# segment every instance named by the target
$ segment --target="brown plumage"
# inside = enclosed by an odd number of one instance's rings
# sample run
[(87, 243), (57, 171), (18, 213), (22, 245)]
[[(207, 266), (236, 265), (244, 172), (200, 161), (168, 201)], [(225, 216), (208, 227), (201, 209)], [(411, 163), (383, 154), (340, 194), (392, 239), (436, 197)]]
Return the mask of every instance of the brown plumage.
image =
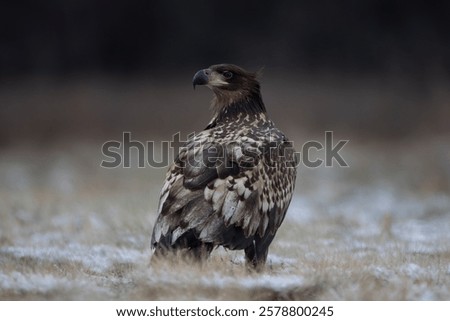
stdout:
[(183, 252), (194, 258), (201, 259), (208, 257), (215, 246), (223, 246), (232, 250), (244, 250), (247, 264), (253, 268), (259, 269), (265, 265), (269, 246), (284, 218), (290, 202), (295, 185), (296, 169), (295, 153), (291, 144), (281, 131), (279, 131), (268, 117), (260, 92), (260, 86), (255, 74), (250, 73), (235, 65), (222, 64), (212, 66), (196, 73), (193, 80), (193, 85), (206, 85), (214, 91), (214, 98), (212, 104), (214, 115), (207, 128), (189, 139), (168, 171), (161, 193), (157, 220), (154, 226), (151, 245), (155, 251), (153, 256), (162, 256), (171, 252)]

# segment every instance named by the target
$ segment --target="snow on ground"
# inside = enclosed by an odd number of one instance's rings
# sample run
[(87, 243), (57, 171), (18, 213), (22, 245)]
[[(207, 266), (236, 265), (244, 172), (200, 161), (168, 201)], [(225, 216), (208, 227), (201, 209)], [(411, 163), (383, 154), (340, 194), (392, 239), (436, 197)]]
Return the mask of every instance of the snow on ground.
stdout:
[(450, 300), (450, 141), (437, 137), (428, 140), (398, 144), (394, 146), (347, 144), (344, 155), (350, 166), (312, 169), (301, 168), (294, 198), (285, 221), (271, 247), (267, 270), (261, 274), (249, 273), (244, 269), (243, 253), (218, 249), (202, 268), (181, 262), (164, 262), (149, 267), (149, 241), (159, 193), (165, 169), (103, 169), (99, 167), (101, 158), (99, 145), (92, 143), (39, 150), (34, 147), (24, 146), (3, 150), (0, 156), (0, 299), (48, 299), (53, 300), (114, 299), (149, 300), (168, 299), (253, 299), (384, 300)]

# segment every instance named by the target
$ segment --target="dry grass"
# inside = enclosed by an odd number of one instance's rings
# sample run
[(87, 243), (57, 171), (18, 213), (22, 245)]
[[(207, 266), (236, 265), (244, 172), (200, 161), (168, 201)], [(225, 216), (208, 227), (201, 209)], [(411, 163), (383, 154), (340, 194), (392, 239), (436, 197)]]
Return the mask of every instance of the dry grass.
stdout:
[(450, 300), (450, 253), (449, 140), (435, 137), (429, 140), (405, 143), (389, 147), (384, 145), (360, 146), (349, 142), (344, 155), (350, 164), (350, 168), (301, 169), (294, 200), (287, 218), (271, 248), (267, 270), (261, 274), (249, 274), (244, 270), (242, 253), (218, 250), (203, 267), (187, 265), (180, 262), (149, 267), (149, 240), (160, 187), (166, 170), (144, 169), (103, 169), (99, 167), (101, 143), (75, 144), (68, 146), (55, 146), (45, 151), (28, 145), (2, 150), (0, 161), (0, 300), (51, 300), (168, 300), (225, 300)]

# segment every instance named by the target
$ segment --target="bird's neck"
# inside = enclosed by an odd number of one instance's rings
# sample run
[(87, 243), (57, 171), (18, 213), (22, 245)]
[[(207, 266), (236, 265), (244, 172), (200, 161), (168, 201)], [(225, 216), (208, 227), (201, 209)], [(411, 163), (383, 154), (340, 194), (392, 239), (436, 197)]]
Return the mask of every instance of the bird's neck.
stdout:
[(229, 122), (235, 122), (245, 118), (264, 117), (265, 119), (266, 109), (262, 99), (260, 92), (256, 92), (245, 95), (235, 94), (237, 95), (221, 95), (216, 93), (212, 103), (212, 108), (214, 112), (213, 118), (209, 124), (208, 128), (214, 127), (219, 124)]

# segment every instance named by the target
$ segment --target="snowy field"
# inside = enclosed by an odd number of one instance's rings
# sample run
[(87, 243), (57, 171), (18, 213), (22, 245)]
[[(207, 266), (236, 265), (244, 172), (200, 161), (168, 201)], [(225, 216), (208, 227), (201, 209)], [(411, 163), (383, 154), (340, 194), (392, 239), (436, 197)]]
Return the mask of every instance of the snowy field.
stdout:
[[(343, 154), (350, 167), (340, 167), (309, 169), (301, 168), (294, 198), (286, 219), (270, 249), (267, 270), (260, 274), (248, 274), (243, 267), (243, 253), (217, 250), (202, 269), (184, 264), (149, 267), (149, 243), (160, 189), (166, 169), (100, 169), (100, 143), (79, 143), (39, 149), (34, 146), (11, 147), (0, 152), (0, 299), (5, 300), (257, 300), (450, 300), (450, 139), (443, 137), (430, 137), (426, 139), (381, 145), (374, 143), (362, 145), (350, 141)], [(299, 142), (305, 141), (309, 137), (298, 137)]]

